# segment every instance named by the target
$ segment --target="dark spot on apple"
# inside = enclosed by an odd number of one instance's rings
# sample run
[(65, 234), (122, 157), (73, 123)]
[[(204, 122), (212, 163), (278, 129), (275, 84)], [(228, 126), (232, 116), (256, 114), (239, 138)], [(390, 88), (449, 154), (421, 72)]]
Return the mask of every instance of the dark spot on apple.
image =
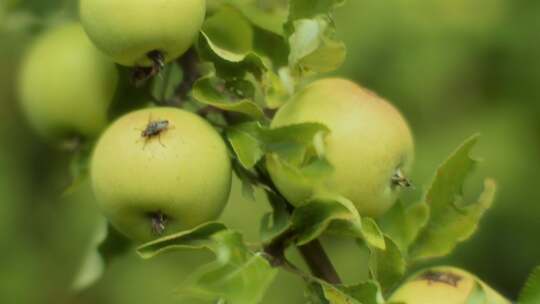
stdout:
[(456, 274), (450, 272), (446, 272), (438, 271), (428, 270), (418, 277), (418, 280), (425, 280), (429, 283), (427, 284), (437, 283), (441, 283), (449, 285), (455, 287), (457, 287), (458, 283), (461, 281), (462, 277)]

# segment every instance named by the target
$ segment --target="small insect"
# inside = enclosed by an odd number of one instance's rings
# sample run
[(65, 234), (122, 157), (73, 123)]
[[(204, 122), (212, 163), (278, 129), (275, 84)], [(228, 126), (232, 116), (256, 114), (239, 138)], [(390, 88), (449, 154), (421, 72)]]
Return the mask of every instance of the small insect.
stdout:
[(455, 274), (448, 272), (443, 272), (433, 271), (429, 270), (431, 271), (427, 271), (420, 276), (419, 276), (418, 280), (425, 280), (430, 284), (437, 282), (446, 284), (450, 285), (456, 288), (459, 282), (463, 278)]
[(135, 86), (138, 87), (142, 86), (148, 80), (158, 74), (164, 69), (165, 65), (165, 59), (161, 51), (152, 51), (147, 54), (147, 57), (152, 61), (152, 65), (149, 67), (144, 67), (138, 66), (134, 68), (132, 75), (132, 81)]
[(156, 121), (150, 121), (147, 126), (142, 132), (141, 130), (141, 136), (147, 138), (151, 138), (157, 136), (158, 136), (169, 128), (169, 124), (170, 124), (168, 120), (160, 120)]
[(159, 212), (150, 214), (151, 220), (151, 228), (152, 232), (154, 235), (158, 236), (162, 235), (165, 231), (168, 220), (167, 216), (160, 211)]
[(414, 187), (411, 181), (405, 177), (401, 169), (397, 169), (391, 179), (394, 186), (399, 186), (405, 188), (410, 188)]
[(161, 142), (161, 134), (166, 131), (170, 129), (171, 129), (170, 122), (169, 120), (152, 120), (150, 117), (148, 122), (147, 125), (144, 130), (141, 130), (141, 134), (140, 132), (141, 137), (145, 139), (145, 146), (150, 139), (157, 138), (160, 144), (164, 147), (166, 146)]

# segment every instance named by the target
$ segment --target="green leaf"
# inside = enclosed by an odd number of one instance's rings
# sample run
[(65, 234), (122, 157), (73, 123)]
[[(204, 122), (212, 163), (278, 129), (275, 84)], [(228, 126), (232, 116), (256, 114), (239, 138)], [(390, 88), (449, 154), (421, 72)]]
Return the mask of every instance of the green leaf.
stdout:
[(289, 16), (289, 20), (294, 20), (307, 18), (311, 18), (318, 15), (328, 15), (332, 13), (335, 8), (344, 4), (347, 0), (290, 0)]
[(318, 17), (314, 19), (301, 19), (293, 22), (294, 32), (290, 37), (289, 41), (291, 49), (289, 57), (289, 65), (293, 74), (299, 76), (308, 75), (316, 73), (323, 73), (332, 71), (338, 68), (344, 62), (346, 55), (346, 48), (344, 43), (334, 38), (335, 35), (333, 26), (327, 17)]
[(392, 239), (385, 235), (385, 248), (383, 249), (373, 247), (368, 245), (371, 252), (369, 266), (372, 277), (378, 281), (382, 287), (383, 291), (389, 290), (399, 282), (405, 273), (406, 269), (406, 263), (402, 253), (396, 243)]
[[(75, 145), (75, 150), (70, 161), (69, 172), (70, 170), (71, 179), (70, 183), (67, 188), (63, 190), (62, 196), (66, 196), (71, 194), (75, 192), (83, 183), (89, 175), (89, 165), (92, 151), (93, 147), (93, 143), (91, 144), (81, 144), (78, 139), (72, 144)], [(71, 143), (66, 144), (71, 145)]]
[(144, 258), (150, 258), (166, 251), (184, 249), (209, 249), (217, 256), (215, 261), (200, 268), (185, 281), (178, 290), (182, 298), (206, 300), (215, 302), (219, 301), (242, 304), (259, 303), (268, 287), (273, 280), (277, 272), (260, 253), (252, 253), (245, 244), (241, 235), (237, 232), (227, 229), (223, 224), (212, 222), (201, 225), (191, 230), (162, 238), (139, 247), (137, 252)]
[(367, 281), (356, 285), (346, 286), (335, 286), (322, 281), (318, 280), (309, 284), (307, 292), (308, 303), (319, 304), (382, 304), (384, 301), (379, 287), (377, 283), (373, 281)]
[(259, 41), (254, 38), (254, 28), (241, 12), (231, 6), (225, 5), (215, 14), (207, 19), (203, 27), (202, 32), (196, 46), (199, 54), (202, 60), (213, 63), (217, 76), (225, 79), (244, 78), (247, 73), (251, 73), (259, 79), (268, 68), (270, 63), (254, 51), (254, 43)]
[(320, 284), (316, 282), (311, 282), (313, 283), (308, 284), (305, 293), (306, 303), (309, 304), (327, 304), (329, 303), (324, 294), (324, 293), (322, 286), (320, 285), (324, 283)]
[(373, 219), (367, 217), (363, 217), (361, 224), (361, 232), (364, 239), (369, 244), (373, 247), (378, 248), (383, 250), (386, 248), (386, 244), (384, 236), (377, 224)]
[(315, 282), (308, 285), (308, 288), (306, 296), (309, 304), (363, 304), (352, 297), (339, 289), (338, 288), (324, 282)]
[(236, 175), (240, 180), (242, 184), (242, 193), (243, 197), (252, 201), (255, 201), (255, 188), (254, 190), (255, 185), (260, 185), (255, 174), (242, 166), (237, 158), (233, 158), (232, 162), (233, 170)]
[(237, 157), (237, 158), (244, 168), (248, 169), (252, 169), (264, 155), (264, 148), (261, 143), (259, 137), (259, 133), (261, 126), (256, 123), (252, 122), (233, 126), (227, 130), (227, 137)]
[[(289, 51), (287, 40), (284, 34), (284, 25), (287, 19), (288, 12), (286, 6), (274, 2), (266, 4), (261, 9), (262, 3), (239, 1), (227, 1), (228, 3), (221, 8), (216, 15), (212, 16), (211, 19), (225, 19), (223, 10), (230, 11), (232, 6), (237, 12), (230, 15), (241, 13), (243, 18), (233, 21), (237, 24), (250, 22), (252, 34), (250, 36), (245, 29), (247, 29), (246, 24), (237, 25), (238, 28), (243, 29), (245, 39), (252, 36), (252, 47), (255, 54), (267, 57), (271, 62), (274, 67), (279, 67), (287, 64), (287, 58)], [(210, 19), (207, 23), (215, 23), (218, 30), (217, 35), (222, 29), (222, 23), (216, 22)], [(233, 39), (240, 39), (241, 34)], [(227, 28), (232, 27), (227, 24)]]
[(365, 240), (369, 245), (377, 248), (384, 249), (385, 245), (383, 236), (375, 221), (369, 218), (361, 218), (352, 202), (342, 197), (334, 196), (316, 196), (303, 205), (296, 208), (293, 212), (291, 219), (292, 229), (296, 232), (297, 236), (296, 243), (299, 245), (304, 245), (317, 238), (324, 232), (328, 230), (333, 233), (346, 235)]
[(269, 158), (282, 169), (282, 174), (289, 176), (287, 180), (294, 180), (296, 184), (301, 185), (306, 189), (317, 188), (316, 185), (324, 180), (322, 179), (333, 172), (333, 166), (325, 159), (317, 158), (313, 159), (302, 167), (298, 167), (302, 165), (295, 165), (283, 160), (275, 155), (268, 155)]
[(287, 39), (276, 29), (281, 27), (282, 21), (272, 22), (274, 14), (256, 7), (258, 4), (239, 1), (226, 1), (228, 4), (221, 5), (217, 12), (207, 19), (203, 27), (202, 34), (197, 44), (198, 53), (203, 60), (212, 63), (217, 76), (227, 80), (252, 78), (253, 84), (261, 92), (255, 100), (259, 104), (275, 104), (288, 97), (290, 92), (284, 92), (284, 84), (273, 77), (276, 73), (273, 69), (288, 65), (288, 59), (289, 49)]
[(293, 143), (303, 145), (313, 145), (314, 139), (317, 135), (322, 133), (324, 134), (330, 132), (329, 128), (320, 123), (313, 123), (309, 122), (307, 123), (301, 123), (267, 129), (264, 130), (262, 137), (269, 147), (269, 150), (274, 151), (279, 151), (279, 149), (284, 143)]
[(299, 77), (316, 73), (333, 71), (337, 68), (344, 62), (346, 54), (346, 48), (344, 43), (336, 38), (335, 30), (335, 26), (332, 20), (333, 16), (334, 8), (346, 2), (343, 0), (291, 0), (289, 7), (289, 18), (285, 26), (288, 37), (290, 47), (289, 66), (293, 75)]
[(283, 200), (281, 196), (273, 192), (267, 192), (267, 196), (268, 200), (272, 207), (272, 212), (268, 213), (264, 215), (261, 221), (260, 231), (261, 239), (264, 243), (267, 243), (286, 231), (290, 226), (290, 217), (289, 212), (287, 206), (287, 202)]
[(167, 251), (182, 249), (199, 249), (206, 248), (212, 250), (215, 243), (214, 237), (217, 233), (228, 230), (224, 224), (215, 222), (208, 222), (192, 229), (178, 233), (141, 245), (137, 250), (138, 253), (142, 258), (147, 259), (152, 258)]
[(231, 62), (240, 62), (245, 60), (248, 56), (259, 57), (264, 56), (270, 59), (272, 65), (276, 67), (282, 66), (287, 64), (287, 55), (289, 51), (286, 39), (283, 33), (283, 26), (287, 18), (287, 12), (285, 8), (277, 7), (271, 10), (259, 8), (257, 3), (243, 3), (240, 1), (228, 1), (229, 3), (222, 6), (217, 12), (207, 19), (203, 27), (203, 35), (212, 51), (223, 60)]
[(332, 304), (362, 304), (361, 302), (341, 290), (330, 285), (325, 284), (323, 287), (323, 292), (326, 299)]
[(225, 60), (232, 62), (239, 62), (245, 59), (248, 54), (252, 51), (253, 45), (253, 28), (249, 22), (240, 11), (230, 6), (223, 6), (219, 11), (207, 19), (203, 25), (202, 30), (202, 34), (206, 39), (211, 49), (220, 57)]
[(277, 109), (284, 105), (285, 103), (289, 101), (294, 92), (294, 81), (291, 76), (288, 68), (281, 68), (277, 74), (272, 71), (267, 71), (265, 74), (264, 72), (260, 87), (265, 98), (265, 106), (270, 109)]
[(251, 23), (260, 28), (277, 35), (284, 35), (283, 27), (287, 19), (288, 14), (287, 10), (285, 6), (281, 5), (275, 1), (266, 1), (271, 3), (267, 4), (266, 6), (272, 5), (272, 7), (268, 7), (260, 8), (261, 5), (256, 3), (245, 3), (241, 5), (235, 5), (244, 15)]
[(234, 231), (227, 230), (216, 234), (215, 237), (217, 243), (214, 251), (217, 257), (216, 261), (203, 267), (189, 278), (186, 281), (178, 290), (183, 298), (193, 298), (212, 301), (219, 300), (225, 301), (229, 303), (237, 303), (241, 304), (258, 303), (262, 300), (264, 293), (277, 274), (277, 270), (272, 268), (266, 259), (260, 254), (253, 254), (248, 251), (244, 244), (240, 235)]
[(131, 242), (114, 229), (112, 226), (108, 225), (107, 221), (103, 218), (98, 224), (88, 248), (86, 255), (83, 260), (82, 264), (72, 284), (72, 289), (79, 292), (89, 287), (99, 280), (103, 274), (108, 264), (116, 257), (125, 254), (131, 247)]
[(488, 299), (486, 295), (486, 293), (483, 287), (479, 282), (474, 282), (475, 285), (469, 294), (465, 303), (466, 304), (489, 304)]
[(331, 198), (317, 197), (312, 199), (306, 204), (295, 209), (291, 217), (292, 229), (296, 232), (297, 236), (296, 241), (298, 245), (304, 245), (317, 238), (326, 230), (333, 221), (354, 221), (359, 220), (359, 216), (351, 202), (341, 198)]
[(540, 303), (540, 265), (534, 269), (534, 270), (528, 279), (520, 293), (518, 303), (521, 304), (535, 304)]
[(471, 173), (477, 162), (470, 157), (470, 153), (479, 136), (473, 136), (455, 151), (452, 155), (437, 171), (436, 176), (424, 199), (430, 209), (430, 217), (426, 225), (421, 231), (409, 252), (411, 257), (415, 259), (422, 259), (443, 256), (449, 254), (458, 243), (466, 240), (474, 233), (482, 216), (491, 205), (494, 199), (496, 187), (495, 182), (490, 179), (485, 180), (484, 190), (477, 202), (465, 205), (462, 190), (466, 177)]
[(192, 93), (194, 98), (200, 103), (226, 111), (241, 113), (258, 120), (264, 120), (265, 116), (262, 109), (254, 102), (246, 98), (239, 97), (243, 92), (238, 91), (232, 93), (227, 90), (224, 82), (218, 78), (209, 76), (198, 80), (194, 85)]
[(423, 203), (418, 203), (406, 206), (399, 200), (378, 222), (383, 232), (389, 236), (398, 246), (402, 252), (407, 253), (408, 247), (416, 238), (421, 229), (425, 226), (429, 217), (429, 208), (427, 204)]
[(375, 281), (367, 281), (355, 285), (345, 286), (338, 287), (345, 293), (351, 296), (359, 301), (363, 304), (383, 304), (384, 300), (383, 296), (381, 292), (379, 284)]
[(325, 125), (318, 123), (303, 123), (268, 129), (263, 129), (260, 135), (261, 140), (264, 144), (266, 152), (276, 154), (282, 159), (291, 164), (297, 166), (301, 166), (309, 161), (309, 154), (319, 157), (324, 156), (319, 143), (330, 131)]
[(151, 89), (152, 95), (155, 99), (160, 101), (165, 102), (169, 100), (174, 97), (176, 89), (183, 79), (183, 73), (179, 65), (173, 62), (174, 63), (167, 64), (162, 72), (158, 76), (154, 78)]
[(329, 165), (324, 159), (309, 157), (313, 155), (323, 156), (323, 152), (324, 144), (319, 143), (329, 131), (327, 127), (321, 124), (315, 123), (306, 123), (298, 124), (277, 128), (267, 128), (256, 122), (250, 122), (230, 127), (227, 131), (227, 136), (236, 155), (241, 164), (247, 169), (252, 169), (255, 164), (259, 161), (264, 154), (272, 153), (284, 160), (291, 165), (291, 170), (299, 169), (298, 174), (315, 175), (322, 171), (327, 171)]
[(102, 275), (105, 269), (105, 264), (97, 249), (101, 243), (105, 241), (107, 234), (107, 224), (105, 219), (99, 223), (90, 244), (88, 250), (81, 266), (73, 282), (72, 287), (75, 291), (80, 291), (85, 289), (97, 281)]
[(191, 299), (200, 299), (210, 301), (222, 300), (228, 303), (249, 304), (256, 303), (260, 303), (267, 289), (274, 279), (278, 271), (272, 268), (266, 259), (259, 254), (250, 257), (245, 261), (237, 265), (229, 264), (222, 265), (218, 263), (209, 265), (200, 269), (200, 271), (189, 278), (178, 291), (182, 298)]
[(288, 57), (290, 50), (287, 38), (281, 34), (269, 31), (261, 28), (255, 27), (254, 30), (254, 53), (258, 55), (268, 59), (267, 66), (271, 66), (275, 68), (283, 67), (288, 65)]

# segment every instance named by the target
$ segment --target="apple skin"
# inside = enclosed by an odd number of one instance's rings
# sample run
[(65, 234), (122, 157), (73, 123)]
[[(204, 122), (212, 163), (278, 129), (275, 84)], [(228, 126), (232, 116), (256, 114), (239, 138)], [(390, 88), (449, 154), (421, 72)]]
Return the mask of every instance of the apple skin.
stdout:
[[(227, 148), (219, 134), (203, 119), (193, 113), (178, 109), (165, 107), (139, 110), (122, 116), (105, 131), (94, 149), (91, 161), (91, 182), (102, 212), (119, 231), (135, 241), (146, 242), (159, 237), (152, 230), (152, 215), (159, 212), (167, 217), (165, 234), (188, 229), (217, 218), (221, 213), (227, 201), (231, 187), (232, 170)], [(169, 120), (169, 128), (154, 138), (143, 138), (141, 133), (147, 126), (150, 120), (154, 121)]]
[(273, 155), (268, 155), (266, 164), (272, 179), (282, 194), (295, 206), (299, 206), (312, 196), (323, 193), (338, 194), (352, 201), (362, 216), (376, 217), (382, 215), (395, 203), (400, 187), (392, 183), (392, 177), (399, 168), (404, 175), (408, 175), (413, 159), (413, 139), (407, 123), (397, 109), (385, 100), (347, 80), (335, 78), (330, 78), (317, 81), (304, 88), (278, 111), (272, 122), (272, 127), (277, 127), (306, 122), (317, 122), (325, 124), (332, 132), (326, 137), (326, 157), (334, 167), (334, 172), (317, 184), (299, 180), (288, 175)]
[(206, 10), (206, 0), (80, 0), (80, 15), (81, 21), (88, 35), (98, 48), (113, 58), (115, 62), (127, 66), (149, 66), (153, 64), (147, 55), (153, 51), (159, 51), (164, 56), (165, 62), (169, 62), (184, 54), (193, 43), (199, 32), (204, 21)]
[[(420, 271), (407, 280), (408, 281), (398, 288), (389, 299), (389, 303), (422, 304), (466, 304), (470, 294), (477, 283), (484, 289), (487, 300), (486, 303), (493, 304), (511, 304), (511, 302), (502, 296), (486, 284), (473, 275), (463, 270), (453, 267), (445, 266), (441, 266)], [(430, 280), (423, 276), (428, 271), (453, 277), (457, 279), (453, 285), (446, 282), (440, 282), (436, 280)]]
[(24, 112), (30, 123), (38, 133), (49, 139), (60, 140), (72, 136), (92, 138), (98, 135), (107, 124), (107, 111), (114, 97), (118, 82), (118, 72), (113, 62), (94, 47), (78, 23), (69, 23), (52, 28), (40, 36), (31, 47), (23, 60), (18, 83), (19, 98)]

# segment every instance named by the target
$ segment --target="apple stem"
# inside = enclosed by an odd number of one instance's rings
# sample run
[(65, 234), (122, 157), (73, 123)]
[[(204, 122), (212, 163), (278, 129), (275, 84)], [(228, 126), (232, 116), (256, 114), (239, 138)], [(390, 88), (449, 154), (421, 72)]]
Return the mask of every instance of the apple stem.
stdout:
[(132, 81), (136, 87), (140, 87), (153, 77), (158, 74), (164, 69), (165, 65), (165, 59), (164, 54), (158, 50), (154, 50), (149, 52), (146, 56), (152, 61), (152, 65), (149, 67), (142, 67), (138, 66), (134, 68), (132, 75)]
[(155, 235), (159, 236), (163, 234), (164, 233), (166, 229), (166, 225), (168, 221), (168, 217), (160, 211), (158, 211), (158, 212), (150, 214), (152, 231)]
[(153, 62), (153, 66), (155, 70), (159, 73), (159, 71), (163, 70), (163, 69), (165, 65), (165, 59), (164, 55), (161, 51), (157, 50), (153, 50), (147, 54), (147, 57)]

